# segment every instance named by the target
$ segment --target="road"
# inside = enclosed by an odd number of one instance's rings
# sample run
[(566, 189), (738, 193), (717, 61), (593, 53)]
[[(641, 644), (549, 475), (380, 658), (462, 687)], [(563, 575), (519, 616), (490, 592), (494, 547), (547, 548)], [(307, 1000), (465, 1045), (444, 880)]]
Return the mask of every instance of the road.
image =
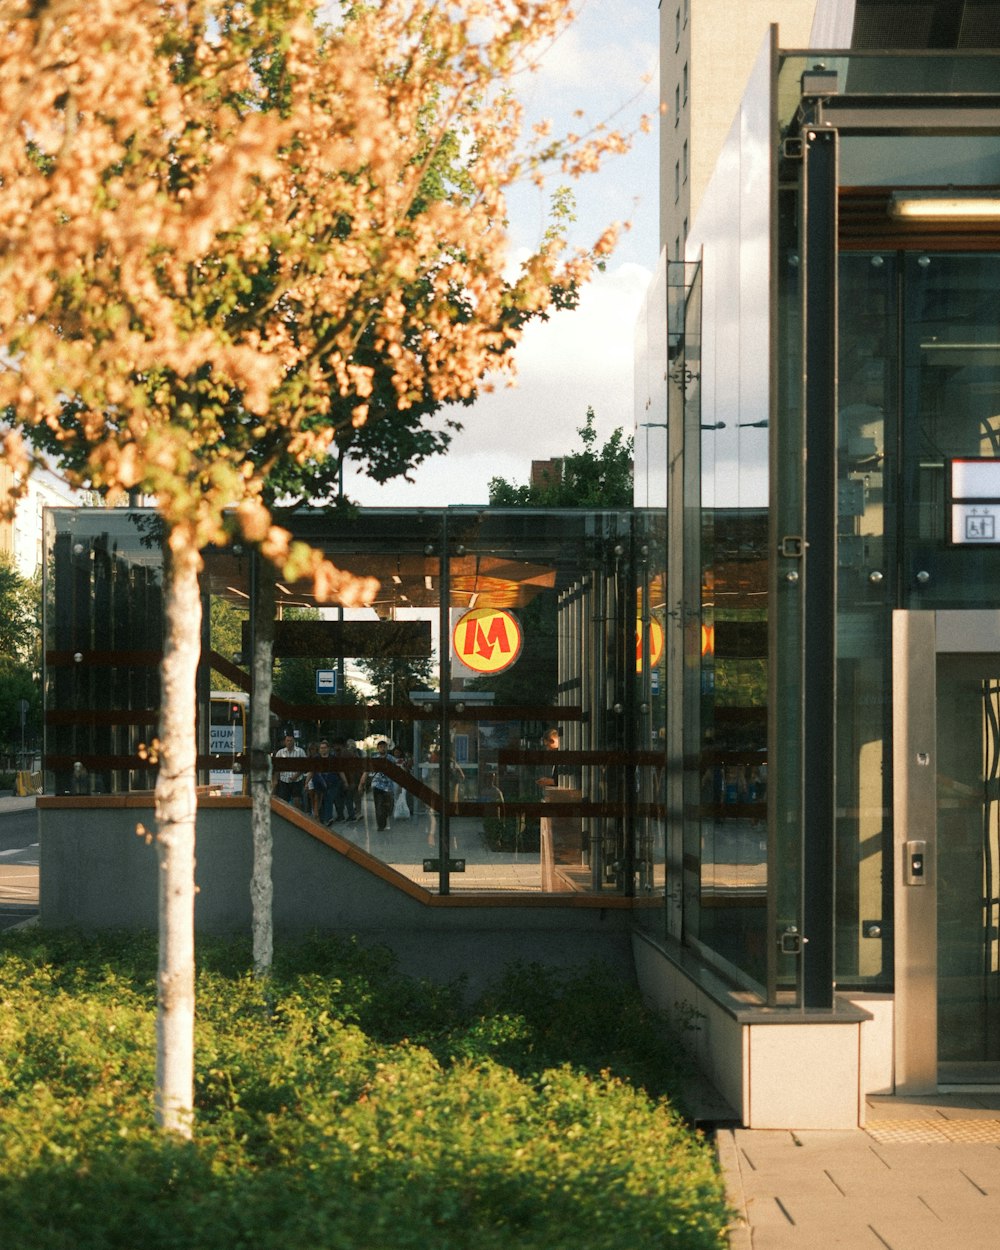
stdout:
[(37, 814), (33, 807), (11, 804), (4, 800), (0, 805), (0, 929), (6, 928), (37, 915), (38, 863), (38, 845)]

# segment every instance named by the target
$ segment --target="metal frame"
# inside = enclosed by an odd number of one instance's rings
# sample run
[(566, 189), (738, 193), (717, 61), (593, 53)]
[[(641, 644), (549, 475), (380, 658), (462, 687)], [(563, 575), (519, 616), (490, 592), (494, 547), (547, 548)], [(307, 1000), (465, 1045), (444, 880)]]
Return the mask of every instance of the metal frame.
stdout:
[(835, 635), (837, 558), (836, 537), (837, 497), (836, 467), (837, 411), (837, 241), (838, 135), (832, 128), (808, 127), (804, 132), (803, 215), (804, 335), (803, 358), (805, 411), (804, 632), (802, 684), (803, 710), (803, 812), (802, 898), (801, 1002), (806, 1008), (832, 1008), (834, 1004), (834, 941), (836, 697)]

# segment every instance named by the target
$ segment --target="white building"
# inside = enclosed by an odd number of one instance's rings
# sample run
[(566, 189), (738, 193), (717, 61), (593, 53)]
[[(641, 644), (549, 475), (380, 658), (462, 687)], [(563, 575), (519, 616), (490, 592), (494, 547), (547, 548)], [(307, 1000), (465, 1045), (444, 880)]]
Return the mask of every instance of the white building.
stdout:
[(683, 259), (686, 237), (739, 105), (751, 69), (772, 23), (779, 24), (783, 48), (808, 47), (815, 6), (814, 0), (660, 0), (660, 73), (661, 101), (665, 109), (660, 132), (661, 190), (660, 246), (670, 260)]
[[(19, 503), (14, 518), (10, 520), (0, 520), (0, 557), (9, 556), (20, 575), (31, 578), (42, 565), (43, 509), (48, 506), (72, 506), (88, 501), (77, 491), (73, 490), (53, 472), (40, 469), (29, 478), (26, 494)], [(5, 463), (0, 463), (0, 496), (5, 496), (16, 481), (14, 471)]]

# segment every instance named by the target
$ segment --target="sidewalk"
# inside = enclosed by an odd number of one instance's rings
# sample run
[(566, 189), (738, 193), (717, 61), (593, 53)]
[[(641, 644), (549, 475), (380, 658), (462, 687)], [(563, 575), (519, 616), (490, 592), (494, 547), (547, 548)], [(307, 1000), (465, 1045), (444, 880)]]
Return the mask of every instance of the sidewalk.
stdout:
[[(37, 832), (26, 839), (30, 844), (15, 849), (0, 851), (0, 930), (30, 922), (37, 916), (39, 879)], [(0, 816), (35, 809), (35, 796), (23, 797), (0, 796)]]
[(716, 1141), (731, 1203), (742, 1218), (730, 1233), (730, 1250), (827, 1250), (834, 1247), (869, 1250), (995, 1250), (1000, 1243), (1000, 1092), (973, 1092), (914, 1098), (868, 1097), (867, 1129), (847, 1132), (719, 1130)]
[(0, 796), (0, 816), (4, 813), (21, 811), (35, 808), (37, 796), (19, 797), (5, 796)]

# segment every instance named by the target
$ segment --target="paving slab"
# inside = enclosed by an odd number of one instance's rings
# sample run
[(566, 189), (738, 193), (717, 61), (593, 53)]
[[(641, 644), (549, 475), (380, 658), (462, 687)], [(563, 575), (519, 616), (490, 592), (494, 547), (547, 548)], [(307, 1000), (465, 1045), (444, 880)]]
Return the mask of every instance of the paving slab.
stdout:
[(979, 1091), (913, 1099), (868, 1099), (867, 1128), (844, 1132), (719, 1129), (717, 1139), (730, 1202), (740, 1217), (730, 1233), (730, 1250), (832, 1250), (836, 1247), (877, 1250), (999, 1250), (1000, 1231), (1000, 1091)]

